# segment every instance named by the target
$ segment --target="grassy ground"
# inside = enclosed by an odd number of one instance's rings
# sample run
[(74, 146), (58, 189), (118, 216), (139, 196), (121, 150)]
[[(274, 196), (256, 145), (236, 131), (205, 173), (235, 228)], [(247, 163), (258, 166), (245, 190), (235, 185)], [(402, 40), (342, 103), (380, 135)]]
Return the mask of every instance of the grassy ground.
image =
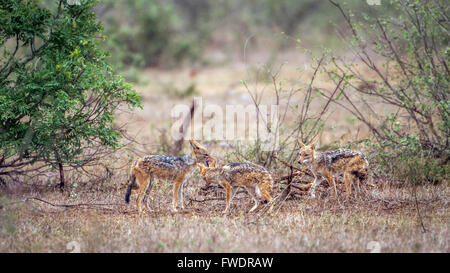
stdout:
[[(79, 244), (81, 252), (371, 252), (371, 241), (379, 242), (380, 252), (450, 252), (448, 219), (448, 202), (449, 192), (447, 186), (421, 187), (416, 191), (421, 218), (417, 214), (416, 204), (410, 189), (389, 187), (371, 189), (361, 200), (354, 200), (341, 205), (332, 197), (323, 197), (320, 202), (304, 196), (288, 200), (269, 214), (246, 213), (250, 208), (245, 194), (240, 194), (234, 201), (229, 215), (225, 216), (219, 212), (225, 207), (222, 200), (201, 202), (205, 197), (198, 194), (197, 180), (192, 179), (188, 185), (185, 195), (186, 210), (174, 214), (170, 210), (170, 190), (164, 189), (164, 184), (154, 189), (153, 199), (150, 203), (152, 210), (139, 219), (133, 203), (127, 207), (123, 202), (123, 192), (101, 193), (95, 190), (80, 191), (79, 197), (74, 200), (58, 192), (47, 192), (34, 195), (53, 204), (92, 204), (85, 207), (76, 206), (71, 208), (57, 207), (35, 200), (5, 206), (1, 209), (0, 252), (68, 252), (72, 249), (69, 243), (74, 241)], [(107, 203), (115, 205), (93, 207), (92, 203)], [(17, 201), (28, 195), (14, 196), (10, 201)], [(421, 220), (426, 231), (422, 231)]]
[[(417, 203), (411, 187), (399, 187), (382, 181), (367, 187), (363, 198), (344, 203), (342, 193), (339, 200), (329, 195), (329, 190), (323, 187), (321, 200), (314, 200), (305, 195), (296, 195), (279, 206), (270, 214), (247, 213), (251, 205), (243, 192), (234, 199), (230, 214), (225, 216), (220, 213), (224, 208), (224, 200), (205, 201), (205, 198), (223, 198), (222, 189), (212, 193), (206, 193), (199, 190), (203, 183), (196, 172), (190, 179), (185, 190), (185, 210), (178, 213), (171, 213), (171, 184), (161, 183), (154, 188), (149, 206), (153, 209), (140, 218), (136, 214), (134, 199), (128, 207), (123, 200), (125, 191), (123, 183), (127, 178), (130, 163), (139, 156), (160, 152), (164, 132), (168, 134), (172, 120), (170, 109), (180, 103), (190, 105), (193, 95), (201, 95), (205, 103), (213, 103), (223, 106), (230, 104), (251, 104), (251, 99), (240, 81), (247, 80), (252, 91), (262, 92), (272, 87), (270, 81), (263, 77), (256, 80), (257, 69), (243, 65), (234, 65), (226, 68), (192, 69), (181, 69), (173, 71), (148, 70), (143, 73), (143, 83), (135, 88), (143, 95), (144, 109), (131, 113), (124, 111), (118, 115), (118, 124), (127, 123), (127, 130), (138, 142), (104, 160), (104, 165), (109, 167), (112, 173), (102, 167), (95, 171), (99, 177), (92, 181), (81, 175), (68, 173), (66, 190), (63, 195), (53, 187), (58, 182), (57, 175), (50, 175), (38, 181), (26, 181), (22, 184), (12, 183), (0, 188), (0, 252), (69, 252), (72, 248), (72, 240), (79, 244), (81, 252), (370, 252), (372, 245), (380, 245), (380, 252), (450, 252), (449, 214), (448, 210), (449, 190), (448, 183), (417, 188)], [(344, 110), (335, 107), (330, 109), (331, 114), (319, 140), (324, 145), (337, 141), (340, 145), (367, 137), (368, 131), (363, 125), (359, 124)], [(303, 88), (308, 85), (312, 70), (299, 72), (295, 66), (287, 64), (280, 75), (288, 85)], [(217, 143), (209, 143), (210, 151), (220, 159), (233, 150)], [(319, 78), (318, 84), (325, 87), (333, 87), (329, 82)], [(289, 111), (288, 119), (295, 120), (295, 111)], [(184, 96), (190, 86), (194, 86), (194, 92)], [(277, 175), (286, 174), (286, 170), (279, 169)], [(34, 199), (23, 200), (29, 197), (35, 197), (50, 203)], [(76, 205), (71, 207), (54, 206), (62, 204)], [(301, 95), (293, 98), (300, 103), (302, 99)], [(281, 192), (277, 184), (274, 196)], [(183, 152), (188, 153), (190, 149), (185, 145)], [(376, 109), (387, 109), (374, 105)], [(110, 204), (98, 206), (92, 204)]]

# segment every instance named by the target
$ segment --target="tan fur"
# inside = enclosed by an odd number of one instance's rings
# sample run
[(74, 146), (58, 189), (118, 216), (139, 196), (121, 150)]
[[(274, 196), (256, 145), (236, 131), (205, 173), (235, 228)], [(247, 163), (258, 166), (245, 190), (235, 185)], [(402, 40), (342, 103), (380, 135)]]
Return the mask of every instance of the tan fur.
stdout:
[(125, 198), (128, 203), (131, 192), (137, 192), (136, 205), (139, 215), (141, 215), (141, 203), (146, 201), (146, 199), (151, 189), (153, 179), (165, 180), (168, 181), (173, 182), (173, 198), (172, 207), (173, 211), (177, 211), (177, 203), (183, 210), (183, 193), (182, 195), (183, 185), (187, 176), (191, 174), (196, 167), (196, 163), (204, 161), (208, 155), (208, 151), (195, 140), (191, 140), (190, 143), (192, 147), (192, 156), (177, 157), (161, 155), (153, 155), (145, 156), (137, 160), (132, 166), (130, 172), (129, 187)]
[(271, 192), (273, 184), (273, 180), (269, 172), (264, 168), (258, 165), (251, 163), (231, 163), (221, 167), (215, 167), (215, 159), (213, 159), (213, 163), (208, 167), (200, 163), (196, 163), (200, 167), (200, 172), (207, 185), (214, 184), (219, 184), (226, 190), (226, 206), (223, 213), (227, 213), (231, 202), (237, 190), (241, 187), (246, 188), (247, 192), (253, 197), (255, 204), (249, 212), (254, 211), (258, 206), (260, 200), (265, 200), (269, 202), (272, 202)]
[(314, 198), (315, 194), (315, 187), (320, 183), (317, 177), (318, 175), (322, 175), (329, 184), (331, 188), (335, 188), (335, 194), (337, 194), (336, 186), (334, 180), (335, 176), (341, 173), (344, 173), (344, 182), (347, 193), (346, 199), (347, 201), (352, 192), (352, 187), (355, 180), (356, 180), (357, 191), (360, 193), (360, 181), (366, 179), (368, 174), (368, 162), (365, 156), (359, 152), (346, 149), (342, 149), (326, 152), (317, 152), (315, 149), (315, 144), (314, 142), (308, 145), (306, 145), (299, 141), (300, 147), (300, 154), (298, 162), (301, 164), (308, 164), (315, 177), (314, 181), (312, 184), (312, 189), (311, 193)]

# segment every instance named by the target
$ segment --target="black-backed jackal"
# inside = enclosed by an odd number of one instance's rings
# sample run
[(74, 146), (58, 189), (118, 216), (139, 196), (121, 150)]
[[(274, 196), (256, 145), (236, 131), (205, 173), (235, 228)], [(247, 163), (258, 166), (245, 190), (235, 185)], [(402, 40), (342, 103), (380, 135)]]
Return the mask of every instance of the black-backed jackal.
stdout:
[(351, 187), (356, 179), (356, 182), (358, 194), (360, 194), (360, 183), (368, 178), (368, 161), (364, 155), (360, 152), (342, 148), (337, 150), (322, 152), (315, 151), (315, 141), (307, 146), (300, 141), (299, 140), (300, 148), (298, 164), (308, 164), (314, 176), (314, 180), (311, 193), (312, 197), (315, 197), (315, 188), (323, 180), (319, 180), (317, 176), (322, 175), (328, 182), (331, 188), (335, 188), (335, 193), (337, 194), (336, 186), (334, 180), (334, 176), (341, 173), (344, 173), (344, 182), (347, 194), (346, 199), (347, 201), (352, 191)]
[(254, 211), (258, 206), (260, 200), (264, 200), (272, 203), (271, 191), (273, 184), (273, 180), (269, 172), (264, 167), (251, 163), (231, 163), (221, 167), (215, 167), (215, 159), (208, 158), (207, 161), (212, 163), (208, 167), (201, 163), (196, 163), (200, 168), (201, 174), (207, 185), (214, 184), (220, 184), (226, 191), (226, 206), (223, 213), (227, 213), (231, 202), (235, 194), (240, 187), (244, 187), (253, 199), (255, 203), (249, 212)]
[(173, 201), (172, 203), (173, 211), (177, 211), (176, 205), (178, 204), (184, 210), (183, 201), (183, 185), (188, 175), (190, 175), (195, 168), (197, 163), (205, 161), (208, 156), (208, 150), (192, 139), (190, 142), (192, 149), (192, 156), (187, 155), (181, 157), (161, 155), (151, 155), (145, 156), (135, 161), (130, 170), (130, 177), (127, 183), (129, 183), (125, 197), (126, 203), (129, 203), (132, 191), (137, 191), (136, 205), (139, 215), (141, 214), (141, 205), (142, 201), (146, 202), (147, 197), (151, 189), (153, 180), (155, 179), (169, 181), (173, 181)]

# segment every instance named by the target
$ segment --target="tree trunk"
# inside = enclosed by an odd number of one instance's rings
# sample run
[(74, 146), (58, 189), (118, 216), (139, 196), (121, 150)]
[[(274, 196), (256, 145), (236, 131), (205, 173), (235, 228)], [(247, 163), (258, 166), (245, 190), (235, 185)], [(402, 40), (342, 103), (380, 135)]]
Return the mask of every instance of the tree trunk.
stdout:
[(61, 192), (65, 191), (64, 190), (65, 180), (63, 166), (61, 162), (58, 163), (59, 168), (60, 180), (59, 187)]

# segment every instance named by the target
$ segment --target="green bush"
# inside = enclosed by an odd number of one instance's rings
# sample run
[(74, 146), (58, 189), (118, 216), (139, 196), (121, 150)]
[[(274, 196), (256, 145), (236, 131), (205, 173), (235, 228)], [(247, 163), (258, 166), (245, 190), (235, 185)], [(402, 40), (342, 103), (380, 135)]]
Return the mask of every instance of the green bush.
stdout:
[[(387, 178), (393, 180), (397, 180), (406, 181), (413, 184), (428, 183), (436, 184), (443, 181), (449, 181), (450, 177), (450, 165), (447, 159), (437, 156), (425, 147), (423, 147), (418, 136), (414, 134), (410, 134), (400, 139), (396, 138), (396, 142), (389, 141), (372, 143), (368, 144), (369, 150), (374, 151), (371, 155), (371, 164), (377, 167), (372, 167), (373, 174), (377, 177)], [(397, 141), (401, 142), (401, 146), (398, 145)]]
[[(366, 14), (359, 16), (345, 10), (336, 2), (330, 0), (341, 12), (348, 24), (352, 38), (350, 42), (358, 63), (350, 63), (332, 57), (330, 69), (327, 71), (333, 81), (343, 80), (340, 90), (340, 101), (336, 101), (369, 127), (373, 136), (368, 143), (373, 155), (373, 162), (380, 167), (379, 174), (384, 176), (407, 180), (414, 183), (448, 181), (448, 176), (450, 153), (449, 143), (450, 131), (450, 100), (448, 96), (450, 88), (449, 55), (449, 38), (450, 28), (448, 19), (449, 7), (446, 1), (419, 1), (415, 0), (393, 1), (389, 3), (397, 16), (386, 14), (378, 16), (370, 16)], [(371, 106), (379, 103), (388, 106), (381, 113)], [(363, 65), (369, 72), (361, 73)]]
[(106, 61), (108, 53), (99, 48), (103, 38), (101, 25), (92, 9), (97, 5), (97, 1), (82, 0), (79, 5), (72, 5), (66, 0), (55, 2), (51, 1), (11, 0), (0, 0), (0, 44), (4, 55), (0, 68), (0, 175), (20, 175), (49, 166), (59, 168), (61, 176), (63, 166), (74, 166), (79, 167), (97, 160), (102, 160), (102, 150), (117, 147), (122, 134), (116, 127), (114, 120), (114, 112), (121, 104), (132, 108), (140, 105), (140, 99), (136, 92), (119, 76), (115, 75), (112, 68)]
[(112, 7), (112, 12), (105, 16), (105, 31), (109, 38), (106, 49), (111, 52), (112, 62), (120, 66), (129, 66), (144, 67), (162, 65), (166, 65), (172, 63), (178, 63), (187, 58), (194, 59), (198, 57), (196, 46), (201, 43), (194, 41), (195, 37), (191, 37), (177, 28), (180, 23), (180, 17), (176, 12), (172, 3), (163, 1), (128, 0), (126, 1), (108, 1), (103, 5), (108, 5)]
[[(343, 23), (337, 10), (333, 9), (331, 4), (325, 1), (307, 0), (275, 0), (245, 1), (233, 0), (227, 1), (205, 0), (185, 0), (181, 1), (165, 0), (103, 0), (97, 10), (105, 27), (105, 31), (109, 38), (105, 47), (111, 53), (112, 63), (118, 66), (134, 66), (139, 68), (153, 66), (172, 67), (186, 61), (193, 62), (198, 61), (203, 64), (211, 63), (211, 59), (201, 58), (206, 46), (229, 54), (232, 59), (241, 56), (244, 45), (248, 39), (250, 51), (259, 47), (270, 52), (275, 56), (281, 45), (285, 48), (297, 46), (297, 38), (301, 39), (302, 43), (317, 45), (324, 42), (329, 46), (338, 42), (331, 27), (331, 21), (339, 25)], [(390, 6), (384, 4), (375, 9), (366, 3), (358, 1), (350, 1), (347, 5), (358, 12), (365, 11), (369, 13), (377, 12), (387, 14), (391, 12)], [(266, 43), (270, 39), (270, 44)]]

